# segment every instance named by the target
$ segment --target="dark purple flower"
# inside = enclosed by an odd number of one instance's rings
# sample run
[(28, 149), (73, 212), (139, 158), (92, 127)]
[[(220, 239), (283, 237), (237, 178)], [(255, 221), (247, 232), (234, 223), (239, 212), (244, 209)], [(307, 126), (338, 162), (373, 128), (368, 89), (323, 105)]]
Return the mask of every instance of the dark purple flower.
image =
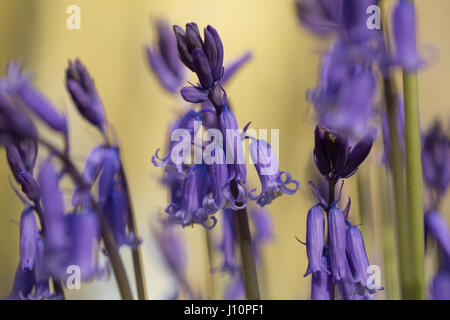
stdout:
[(105, 120), (104, 109), (93, 80), (85, 66), (78, 59), (74, 62), (70, 61), (67, 69), (66, 70), (66, 87), (70, 94), (75, 105), (82, 116), (102, 131), (105, 129)]
[(14, 94), (43, 121), (53, 129), (67, 135), (67, 125), (66, 118), (35, 88), (30, 84), (29, 75), (22, 73), (18, 64), (14, 63), (10, 63), (7, 67), (6, 73), (6, 77), (8, 84), (8, 91)]
[(33, 270), (34, 280), (34, 285), (35, 289), (33, 294), (28, 296), (29, 299), (36, 300), (40, 300), (46, 298), (55, 298), (50, 291), (49, 283), (50, 275), (48, 267), (54, 268), (51, 261), (46, 261), (46, 250), (44, 242), (41, 238), (37, 242), (37, 252), (35, 266)]
[(444, 218), (437, 212), (433, 211), (425, 212), (424, 219), (425, 229), (427, 236), (432, 236), (438, 242), (439, 246), (449, 260), (450, 258), (450, 230)]
[[(178, 223), (184, 226), (190, 225), (192, 223), (196, 223), (201, 224), (206, 227), (205, 223), (208, 217), (207, 211), (203, 206), (203, 201), (208, 191), (210, 183), (207, 168), (203, 165), (196, 164), (189, 167), (184, 184), (184, 193), (183, 200), (181, 204), (172, 203), (166, 208), (166, 212)], [(213, 216), (213, 227), (215, 224), (216, 220)]]
[(151, 47), (147, 46), (146, 50), (147, 56), (150, 66), (160, 82), (162, 86), (172, 93), (176, 93), (179, 88), (185, 79), (185, 70), (178, 56), (178, 52), (176, 39), (166, 22), (162, 20), (158, 20), (156, 23), (158, 42), (157, 40), (157, 44)]
[(325, 246), (325, 220), (324, 213), (318, 204), (309, 209), (307, 216), (306, 248), (308, 259), (308, 267), (304, 277), (312, 273), (313, 277), (320, 277), (320, 273), (324, 272), (329, 274), (326, 264), (324, 266), (323, 254)]
[(341, 280), (345, 280), (347, 276), (346, 267), (346, 227), (344, 217), (341, 210), (336, 206), (336, 203), (333, 204), (329, 211), (328, 216), (329, 245), (330, 264), (330, 268), (332, 276), (334, 282), (337, 282)]
[(311, 31), (319, 35), (324, 36), (340, 32), (342, 25), (342, 6), (343, 0), (297, 0), (295, 4), (296, 5), (297, 15), (301, 23)]
[(372, 147), (375, 138), (375, 134), (372, 130), (355, 145), (351, 147), (348, 139), (343, 135), (335, 131), (327, 130), (317, 126), (315, 130), (315, 138), (314, 159), (317, 167), (321, 174), (328, 179), (334, 177), (336, 180), (340, 178), (347, 178), (354, 174), (359, 166), (365, 159), (368, 155)]
[(22, 270), (32, 270), (36, 259), (37, 251), (38, 229), (35, 215), (32, 208), (26, 208), (22, 213), (20, 223), (20, 262)]
[[(253, 192), (257, 190), (253, 188), (249, 194), (250, 199), (256, 200), (258, 204), (262, 207), (270, 203), (279, 196), (283, 194), (283, 193), (291, 195), (297, 191), (299, 184), (297, 180), (293, 180), (290, 174), (285, 171), (280, 172), (279, 167), (278, 160), (271, 147), (265, 140), (255, 140), (251, 142), (249, 147), (251, 156), (253, 161), (261, 183), (261, 191), (259, 195), (254, 195)], [(292, 189), (287, 186), (292, 183), (295, 185)], [(286, 177), (285, 180), (282, 179), (283, 173)]]
[(311, 277), (311, 300), (331, 300), (333, 296), (333, 280), (330, 274), (327, 270), (330, 264), (329, 257), (324, 254), (321, 257), (321, 263), (324, 267), (324, 269), (319, 271), (316, 276)]
[(4, 92), (0, 90), (0, 144), (4, 144), (5, 142), (12, 143), (15, 138), (24, 139), (33, 139), (37, 137), (37, 131), (34, 125), (25, 114), (14, 107), (11, 102), (13, 98), (8, 95)]
[(425, 136), (423, 145), (422, 158), (424, 179), (430, 188), (436, 191), (440, 197), (444, 194), (450, 182), (450, 164), (449, 160), (450, 152), (450, 141), (441, 127), (440, 122), (435, 122)]
[(104, 206), (115, 185), (116, 181), (116, 177), (120, 170), (120, 161), (118, 151), (116, 148), (105, 148), (104, 152), (101, 171), (98, 188), (98, 202), (101, 207)]
[(395, 50), (394, 64), (398, 65), (408, 71), (414, 71), (420, 68), (424, 62), (417, 52), (416, 33), (416, 21), (414, 5), (410, 1), (404, 0), (399, 0), (393, 12), (393, 30)]

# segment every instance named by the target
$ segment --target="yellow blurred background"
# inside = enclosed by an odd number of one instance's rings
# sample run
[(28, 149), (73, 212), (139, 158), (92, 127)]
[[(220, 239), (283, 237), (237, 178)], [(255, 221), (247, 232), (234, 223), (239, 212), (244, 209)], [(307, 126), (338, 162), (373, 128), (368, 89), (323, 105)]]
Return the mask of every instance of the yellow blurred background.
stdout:
[[(280, 128), (280, 168), (289, 171), (302, 185), (295, 196), (283, 196), (270, 206), (275, 228), (275, 239), (264, 250), (264, 298), (289, 299), (307, 299), (310, 279), (302, 277), (307, 265), (305, 249), (295, 240), (294, 235), (304, 240), (307, 209), (313, 204), (307, 182), (312, 177), (309, 167), (313, 145), (313, 109), (305, 100), (305, 92), (316, 85), (320, 50), (326, 49), (326, 42), (315, 38), (298, 25), (292, 0), (270, 1), (246, 0), (190, 0), (0, 0), (0, 69), (12, 60), (21, 60), (26, 70), (35, 73), (35, 84), (57, 105), (68, 112), (73, 147), (71, 151), (80, 166), (88, 150), (100, 139), (95, 131), (82, 121), (74, 108), (64, 87), (64, 72), (68, 59), (79, 57), (91, 72), (103, 101), (108, 119), (117, 131), (128, 176), (140, 235), (144, 241), (142, 249), (149, 295), (153, 299), (167, 298), (172, 292), (175, 283), (162, 264), (150, 231), (150, 223), (166, 207), (166, 191), (156, 182), (161, 170), (153, 166), (150, 160), (156, 149), (164, 146), (166, 129), (179, 102), (164, 91), (148, 68), (144, 53), (144, 45), (156, 39), (151, 19), (163, 17), (171, 24), (182, 25), (193, 20), (202, 28), (210, 23), (218, 30), (225, 46), (225, 63), (250, 49), (254, 55), (252, 61), (238, 73), (226, 89), (241, 127), (251, 120), (253, 128)], [(448, 37), (450, 0), (418, 0), (417, 4), (419, 17), (419, 35), (421, 48), (432, 47), (435, 53), (427, 68), (420, 73), (419, 83), (422, 126), (426, 127), (438, 116), (449, 124), (448, 74), (450, 70), (450, 44)], [(10, 175), (3, 149), (0, 153), (0, 274), (0, 298), (9, 294), (18, 260), (19, 228), (14, 222), (19, 220), (22, 206), (8, 183)], [(208, 286), (204, 230), (196, 227), (184, 229), (189, 249), (189, 279), (197, 291), (204, 292)], [(113, 278), (108, 281), (82, 285), (82, 290), (67, 291), (68, 298), (96, 299), (115, 299), (119, 296)], [(81, 7), (81, 30), (70, 30), (66, 28), (67, 7), (73, 4)], [(376, 189), (377, 172), (370, 165), (378, 165), (381, 151), (375, 150), (363, 168), (370, 169), (371, 185)], [(355, 177), (349, 180), (347, 191), (353, 195), (354, 204), (351, 214), (359, 224)], [(226, 278), (219, 274), (214, 274), (215, 296), (221, 297)], [(122, 249), (130, 277), (133, 281), (130, 250)], [(375, 250), (370, 262), (381, 265), (381, 254)], [(250, 183), (259, 189), (259, 182), (254, 179)], [(379, 248), (375, 238), (373, 248)], [(213, 230), (217, 237), (221, 230)]]

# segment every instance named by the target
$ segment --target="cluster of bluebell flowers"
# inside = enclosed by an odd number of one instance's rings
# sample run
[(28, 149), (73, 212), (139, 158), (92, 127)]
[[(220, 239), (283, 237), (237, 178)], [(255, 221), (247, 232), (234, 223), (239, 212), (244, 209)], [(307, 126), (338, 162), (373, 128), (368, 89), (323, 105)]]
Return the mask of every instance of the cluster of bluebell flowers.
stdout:
[[(79, 171), (70, 156), (68, 120), (40, 91), (31, 84), (30, 75), (22, 71), (18, 63), (12, 63), (7, 66), (6, 75), (0, 82), (0, 128), (1, 144), (5, 147), (8, 161), (14, 179), (21, 186), (21, 192), (13, 186), (25, 207), (20, 218), (20, 259), (10, 299), (21, 299), (64, 298), (63, 286), (73, 272), (78, 273), (81, 281), (87, 281), (108, 276), (111, 263), (116, 268), (120, 259), (116, 250), (124, 244), (136, 249), (139, 241), (130, 227), (130, 207), (125, 178), (117, 144), (110, 144), (107, 134), (107, 124), (103, 107), (93, 80), (85, 67), (79, 60), (69, 61), (66, 73), (66, 87), (74, 104), (82, 117), (98, 129), (106, 141), (93, 148), (86, 160), (83, 171)], [(38, 120), (62, 135), (64, 142), (63, 150), (41, 137), (36, 127)], [(67, 195), (59, 185), (63, 176), (69, 176), (74, 184), (73, 193)], [(48, 153), (35, 171), (39, 149), (47, 149)], [(68, 196), (73, 199), (69, 206), (63, 199)], [(52, 281), (54, 292), (49, 289)], [(94, 192), (94, 184), (99, 189)]]

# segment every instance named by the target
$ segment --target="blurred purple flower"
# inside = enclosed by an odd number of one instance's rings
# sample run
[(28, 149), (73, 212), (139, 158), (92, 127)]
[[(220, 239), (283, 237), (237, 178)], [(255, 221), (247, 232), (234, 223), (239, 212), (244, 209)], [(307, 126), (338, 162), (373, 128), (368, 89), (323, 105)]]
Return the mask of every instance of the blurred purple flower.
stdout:
[(36, 259), (37, 251), (38, 229), (35, 215), (32, 208), (26, 208), (22, 213), (20, 221), (20, 262), (22, 270), (32, 270)]

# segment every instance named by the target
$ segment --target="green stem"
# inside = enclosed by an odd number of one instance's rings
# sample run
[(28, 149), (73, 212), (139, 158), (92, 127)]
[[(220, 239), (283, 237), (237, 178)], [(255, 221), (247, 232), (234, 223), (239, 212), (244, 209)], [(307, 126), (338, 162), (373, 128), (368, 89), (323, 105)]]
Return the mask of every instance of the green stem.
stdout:
[(392, 174), (394, 193), (395, 212), (397, 243), (399, 258), (401, 292), (404, 299), (410, 290), (410, 273), (407, 226), (406, 201), (403, 162), (403, 158), (398, 120), (398, 103), (393, 81), (390, 76), (384, 77), (384, 91), (388, 123), (389, 149), (389, 167)]
[(260, 300), (260, 294), (257, 275), (256, 265), (254, 257), (251, 237), (249, 225), (247, 209), (246, 208), (235, 211), (234, 216), (239, 247), (240, 251), (242, 266), (242, 271), (246, 294), (248, 300)]
[(409, 267), (412, 276), (411, 283), (411, 291), (407, 298), (414, 299), (426, 299), (425, 287), (424, 254), (424, 227), (423, 214), (422, 191), (422, 177), (421, 146), (419, 120), (418, 89), (417, 78), (416, 72), (408, 72), (404, 70), (403, 75), (404, 104), (405, 116), (405, 143), (406, 165), (406, 186), (408, 213), (408, 230), (411, 265)]
[(383, 264), (385, 284), (385, 290), (386, 298), (390, 300), (396, 300), (400, 298), (398, 278), (398, 270), (397, 257), (398, 251), (395, 243), (393, 214), (392, 216), (394, 200), (392, 193), (392, 185), (389, 180), (385, 170), (378, 168), (379, 173), (378, 176), (379, 178), (378, 185), (380, 189), (379, 195), (380, 199), (382, 213), (381, 217), (382, 235), (382, 246)]
[[(147, 300), (146, 285), (143, 268), (143, 264), (141, 250), (141, 246), (136, 243), (136, 248), (131, 250), (136, 284), (138, 297), (139, 300)], [(121, 177), (124, 184), (125, 194), (127, 199), (128, 207), (128, 220), (127, 224), (129, 231), (133, 232), (137, 239), (138, 237), (137, 226), (133, 208), (127, 178), (123, 167), (121, 164), (120, 173)]]

